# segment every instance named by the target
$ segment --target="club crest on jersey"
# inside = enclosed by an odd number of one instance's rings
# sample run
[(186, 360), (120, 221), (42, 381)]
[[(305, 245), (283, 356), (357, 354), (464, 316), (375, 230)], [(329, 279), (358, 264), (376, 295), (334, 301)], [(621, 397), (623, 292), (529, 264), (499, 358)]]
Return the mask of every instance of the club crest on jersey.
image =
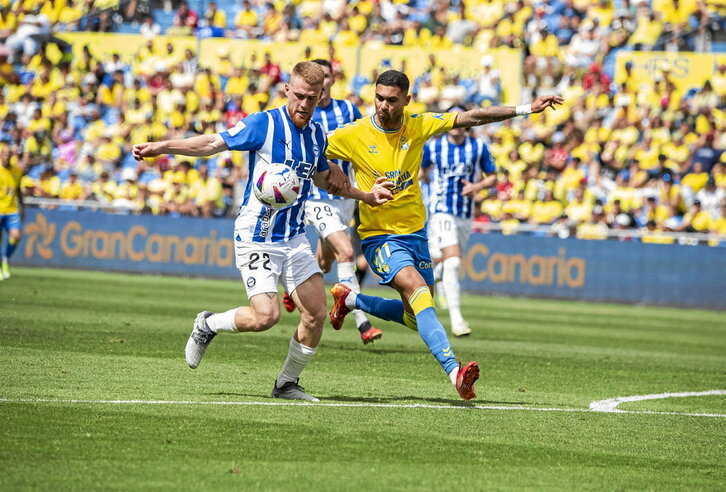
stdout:
[(406, 136), (404, 135), (402, 135), (400, 139), (400, 149), (405, 151), (409, 149), (410, 145)]

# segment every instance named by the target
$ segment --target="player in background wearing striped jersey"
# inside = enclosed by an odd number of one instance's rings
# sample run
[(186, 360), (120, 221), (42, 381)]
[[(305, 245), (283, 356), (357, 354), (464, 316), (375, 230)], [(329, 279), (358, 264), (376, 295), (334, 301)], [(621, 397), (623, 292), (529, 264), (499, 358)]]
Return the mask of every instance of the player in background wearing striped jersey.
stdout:
[[(330, 270), (333, 260), (337, 260), (337, 273), (338, 281), (346, 285), (355, 292), (361, 292), (355, 271), (354, 252), (348, 232), (354, 214), (355, 200), (331, 194), (317, 187), (313, 187), (311, 194), (305, 205), (306, 221), (314, 227), (320, 239), (317, 246), (315, 255), (321, 269), (326, 273)], [(337, 128), (362, 117), (359, 111), (349, 100), (338, 100), (331, 97), (330, 90), (334, 81), (331, 62), (316, 58), (313, 62), (321, 66), (325, 73), (322, 95), (313, 115), (313, 121), (320, 123), (328, 135)], [(373, 327), (363, 311), (354, 309), (353, 314), (363, 344), (371, 343), (381, 338), (382, 333), (378, 328)], [(350, 162), (336, 161), (344, 173), (350, 178), (352, 174)], [(286, 292), (283, 298), (283, 304), (288, 311), (293, 312), (295, 304)]]
[(22, 169), (17, 164), (17, 158), (13, 153), (10, 146), (4, 144), (0, 150), (0, 245), (2, 241), (2, 233), (7, 232), (6, 246), (2, 252), (2, 261), (0, 265), (0, 280), (10, 278), (10, 273), (8, 261), (16, 249), (21, 237), (22, 194), (20, 188), (20, 183), (23, 173)]
[(479, 108), (460, 113), (433, 113), (411, 114), (404, 109), (410, 101), (408, 77), (402, 72), (390, 70), (381, 74), (376, 81), (374, 101), (376, 114), (337, 129), (329, 138), (327, 156), (332, 159), (343, 159), (352, 162), (357, 184), (362, 190), (371, 188), (381, 176), (394, 182), (393, 192), (394, 198), (375, 210), (364, 204), (360, 205), (361, 224), (359, 228), (364, 253), (371, 267), (382, 278), (381, 283), (397, 290), (402, 299), (391, 299), (354, 293), (343, 284), (336, 284), (332, 290), (334, 304), (329, 316), (334, 327), (343, 323), (345, 315), (353, 309), (360, 309), (386, 320), (395, 321), (417, 331), (464, 401), (475, 398), (474, 385), (479, 376), (479, 366), (474, 360), (462, 367), (457, 361), (443, 327), (437, 317), (432, 297), (434, 280), (425, 226), (426, 213), (418, 177), (425, 143), (432, 136), (458, 128), (465, 128), (508, 119), (518, 115), (540, 112), (563, 102), (560, 96), (540, 96), (528, 105)]
[[(462, 251), (467, 244), (471, 232), (474, 203), (474, 198), (482, 189), (490, 187), (496, 183), (496, 168), (484, 141), (468, 134), (466, 128), (460, 127), (429, 141), (424, 148), (422, 164), (424, 179), (429, 183), (430, 191), (428, 214), (429, 251), (435, 264), (434, 277), (442, 288), (449, 310), (452, 334), (456, 336), (470, 335), (471, 331), (461, 312), (459, 276)], [(449, 109), (448, 113), (461, 113), (466, 109), (456, 106)]]
[[(246, 287), (250, 305), (232, 309), (222, 313), (200, 312), (197, 316), (185, 350), (186, 361), (191, 368), (196, 368), (213, 338), (220, 332), (251, 332), (267, 330), (279, 321), (280, 311), (277, 289), (278, 281), (290, 292), (301, 312), (301, 321), (290, 341), (288, 354), (272, 390), (272, 397), (318, 401), (297, 384), (301, 373), (314, 356), (322, 334), (326, 301), (322, 275), (305, 235), (304, 204), (314, 184), (326, 190), (364, 201), (374, 207), (386, 202), (393, 195), (380, 183), (365, 194), (350, 185), (347, 178), (335, 164), (328, 165), (325, 155), (327, 140), (322, 126), (310, 121), (322, 90), (324, 74), (320, 66), (311, 62), (300, 62), (293, 69), (290, 81), (285, 88), (288, 103), (281, 108), (252, 114), (227, 131), (184, 139), (136, 144), (132, 150), (137, 159), (165, 154), (177, 154), (191, 156), (208, 156), (227, 150), (249, 151), (249, 178), (235, 226), (234, 237), (236, 263)], [(252, 185), (269, 163), (284, 163), (291, 167), (300, 179), (302, 186), (299, 197), (292, 206), (276, 211), (259, 203), (252, 191)]]

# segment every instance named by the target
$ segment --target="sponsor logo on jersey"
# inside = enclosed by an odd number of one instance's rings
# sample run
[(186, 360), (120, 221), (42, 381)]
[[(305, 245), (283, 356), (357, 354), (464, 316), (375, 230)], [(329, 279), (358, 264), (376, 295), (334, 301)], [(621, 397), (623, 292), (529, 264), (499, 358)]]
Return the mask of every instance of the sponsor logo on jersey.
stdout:
[(260, 237), (266, 237), (269, 231), (270, 225), (270, 221), (272, 214), (273, 210), (266, 207), (262, 216), (259, 220), (261, 224), (260, 227)]

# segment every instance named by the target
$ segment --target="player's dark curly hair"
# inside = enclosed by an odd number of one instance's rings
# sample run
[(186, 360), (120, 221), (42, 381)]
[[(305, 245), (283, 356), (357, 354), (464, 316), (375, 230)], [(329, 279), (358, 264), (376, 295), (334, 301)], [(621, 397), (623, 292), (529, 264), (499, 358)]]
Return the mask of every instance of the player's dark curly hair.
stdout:
[(381, 85), (400, 88), (403, 93), (407, 93), (410, 86), (409, 78), (402, 72), (395, 70), (388, 70), (379, 75), (375, 85)]
[(322, 66), (324, 66), (332, 70), (332, 65), (330, 61), (325, 59), (321, 59), (319, 58), (317, 59), (313, 59), (312, 62)]

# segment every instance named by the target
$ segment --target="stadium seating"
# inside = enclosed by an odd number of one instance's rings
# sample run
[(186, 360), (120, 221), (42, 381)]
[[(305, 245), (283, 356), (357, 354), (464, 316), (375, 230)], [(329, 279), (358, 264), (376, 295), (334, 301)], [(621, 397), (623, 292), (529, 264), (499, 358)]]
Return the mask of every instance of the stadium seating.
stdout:
[[(641, 228), (656, 234), (663, 230), (726, 233), (721, 203), (726, 185), (726, 154), (722, 153), (726, 73), (712, 67), (726, 63), (719, 27), (724, 25), (724, 6), (656, 0), (626, 4), (620, 1), (486, 2), (370, 2), (301, 2), (286, 8), (284, 2), (248, 2), (257, 15), (256, 25), (242, 32), (233, 26), (242, 2), (219, 0), (215, 4), (227, 17), (223, 35), (279, 42), (303, 40), (322, 48), (329, 40), (338, 48), (362, 43), (403, 45), (412, 60), (420, 53), (460, 44), (485, 56), (473, 75), (465, 76), (434, 62), (425, 70), (421, 67), (413, 82), (415, 110), (441, 110), (452, 101), (471, 105), (508, 97), (524, 101), (536, 94), (560, 92), (568, 101), (560, 112), (486, 127), (479, 134), (488, 141), (501, 173), (497, 188), (481, 194), (476, 226), (498, 225), (506, 232), (517, 232), (525, 222), (551, 228), (551, 234), (598, 239), (613, 231)], [(276, 88), (265, 74), (262, 57), (245, 64), (238, 74), (223, 48), (215, 48), (215, 58), (197, 59), (196, 41), (189, 60), (175, 40), (167, 54), (165, 41), (115, 60), (97, 55), (91, 45), (89, 58), (71, 54), (62, 41), (49, 38), (37, 53), (9, 53), (12, 64), (3, 63), (0, 141), (22, 151), (15, 157), (27, 168), (22, 189), (31, 197), (99, 200), (111, 204), (132, 202), (145, 212), (202, 215), (234, 214), (233, 195), (245, 173), (244, 156), (228, 153), (214, 159), (185, 160), (166, 156), (140, 166), (130, 156), (130, 143), (221, 130), (248, 113), (282, 104)], [(95, 27), (125, 35), (142, 33), (140, 19), (126, 11), (124, 2), (99, 2), (91, 12), (54, 10), (49, 2), (15, 2), (0, 13), (0, 28), (9, 52), (18, 23), (37, 6), (61, 32)], [(365, 112), (371, 110), (369, 73), (344, 73), (335, 87), (337, 97), (350, 97)], [(489, 55), (504, 46), (520, 50), (524, 62), (521, 92), (495, 78), (506, 69)], [(162, 2), (153, 2), (151, 14), (161, 33), (174, 32), (177, 12), (164, 10)], [(547, 190), (563, 211), (555, 216), (538, 217), (521, 211), (547, 206)], [(585, 213), (570, 217), (577, 195), (583, 195)], [(82, 187), (67, 187), (71, 170), (78, 175)], [(200, 27), (205, 25), (205, 11), (197, 11)], [(209, 7), (207, 2), (190, 2), (192, 8)], [(651, 52), (652, 48), (668, 50), (670, 54)], [(695, 48), (715, 54), (686, 52)], [(66, 111), (68, 124), (57, 118)], [(114, 81), (114, 70), (124, 73)]]

